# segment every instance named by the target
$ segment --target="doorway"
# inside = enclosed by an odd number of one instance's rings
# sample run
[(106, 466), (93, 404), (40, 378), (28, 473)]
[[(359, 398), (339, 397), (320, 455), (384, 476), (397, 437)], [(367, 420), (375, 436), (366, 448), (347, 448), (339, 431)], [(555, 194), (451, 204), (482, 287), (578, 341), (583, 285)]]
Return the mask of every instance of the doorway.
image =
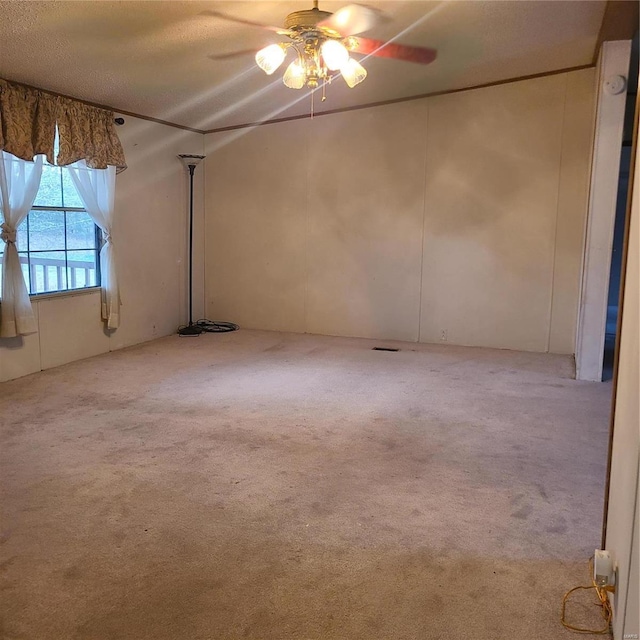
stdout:
[(615, 348), (618, 329), (618, 315), (620, 291), (620, 281), (624, 243), (627, 202), (629, 195), (629, 187), (634, 116), (638, 85), (639, 52), (638, 41), (638, 31), (632, 41), (625, 110), (623, 137), (620, 160), (614, 231), (611, 258), (605, 332), (602, 377), (603, 381), (611, 380), (613, 375)]

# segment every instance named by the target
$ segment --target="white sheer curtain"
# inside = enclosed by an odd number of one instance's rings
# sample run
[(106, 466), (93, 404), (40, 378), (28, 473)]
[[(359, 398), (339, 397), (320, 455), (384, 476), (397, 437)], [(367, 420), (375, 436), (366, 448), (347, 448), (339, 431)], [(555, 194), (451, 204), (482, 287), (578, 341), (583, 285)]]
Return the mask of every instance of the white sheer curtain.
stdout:
[(120, 298), (112, 234), (113, 228), (116, 166), (109, 166), (105, 169), (94, 169), (88, 168), (85, 161), (81, 160), (67, 167), (80, 197), (84, 204), (86, 210), (95, 223), (102, 231), (104, 243), (100, 252), (101, 281), (102, 295), (102, 318), (107, 322), (108, 329), (116, 329), (119, 325)]
[(33, 163), (19, 159), (2, 150), (0, 160), (0, 209), (2, 216), (0, 237), (6, 244), (2, 262), (2, 298), (0, 304), (0, 337), (12, 337), (38, 332), (28, 292), (22, 271), (16, 244), (18, 227), (28, 214), (37, 194), (42, 174), (43, 158), (38, 155)]

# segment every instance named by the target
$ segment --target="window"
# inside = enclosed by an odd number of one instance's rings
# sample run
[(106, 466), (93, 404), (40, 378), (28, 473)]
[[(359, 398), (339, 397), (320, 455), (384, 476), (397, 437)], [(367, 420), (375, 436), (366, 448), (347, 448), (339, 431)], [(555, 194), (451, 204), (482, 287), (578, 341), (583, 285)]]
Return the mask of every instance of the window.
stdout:
[[(18, 228), (17, 247), (27, 288), (31, 295), (86, 288), (100, 285), (99, 261), (98, 257), (101, 241), (100, 231), (85, 210), (67, 169), (45, 163), (38, 193), (30, 212)], [(2, 271), (1, 260), (5, 245), (0, 241), (0, 276)]]

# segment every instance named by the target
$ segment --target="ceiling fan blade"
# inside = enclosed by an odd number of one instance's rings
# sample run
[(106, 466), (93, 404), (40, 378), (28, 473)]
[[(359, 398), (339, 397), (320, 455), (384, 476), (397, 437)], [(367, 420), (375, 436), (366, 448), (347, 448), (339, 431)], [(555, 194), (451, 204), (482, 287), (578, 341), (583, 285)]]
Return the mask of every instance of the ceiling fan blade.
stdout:
[(333, 30), (344, 36), (352, 35), (366, 31), (372, 28), (381, 22), (385, 21), (387, 18), (381, 11), (364, 5), (353, 4), (342, 7), (325, 20), (321, 21), (317, 26), (328, 28)]
[(207, 57), (212, 60), (216, 60), (217, 61), (230, 59), (250, 54), (256, 55), (257, 50), (253, 49), (246, 49), (244, 50), (240, 50), (227, 53), (217, 54), (209, 54)]
[(353, 39), (358, 42), (351, 50), (362, 54), (394, 59), (422, 64), (428, 64), (434, 61), (438, 55), (435, 49), (404, 45), (393, 42), (386, 42), (379, 40), (358, 37)]
[(265, 24), (234, 16), (213, 10), (206, 10), (200, 13), (202, 15), (206, 15), (248, 26), (251, 26), (260, 28), (275, 32), (282, 35), (288, 35), (293, 32), (286, 29)]

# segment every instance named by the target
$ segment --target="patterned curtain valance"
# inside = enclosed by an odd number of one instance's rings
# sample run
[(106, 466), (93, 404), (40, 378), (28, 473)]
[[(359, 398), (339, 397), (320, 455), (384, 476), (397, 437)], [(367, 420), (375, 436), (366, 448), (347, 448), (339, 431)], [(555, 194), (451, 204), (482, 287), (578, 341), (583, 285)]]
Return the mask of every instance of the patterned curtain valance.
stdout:
[[(31, 161), (36, 155), (44, 154), (50, 163), (65, 166), (84, 159), (89, 167), (99, 169), (115, 166), (119, 172), (126, 168), (124, 153), (115, 129), (112, 112), (71, 99), (47, 93), (0, 79), (0, 149), (24, 160)], [(54, 144), (56, 123), (58, 127), (59, 151), (54, 159)]]
[(54, 145), (57, 101), (54, 97), (35, 90), (10, 83), (0, 79), (0, 150), (4, 150), (25, 161), (33, 161), (35, 155), (44, 154), (50, 163), (54, 164)]

